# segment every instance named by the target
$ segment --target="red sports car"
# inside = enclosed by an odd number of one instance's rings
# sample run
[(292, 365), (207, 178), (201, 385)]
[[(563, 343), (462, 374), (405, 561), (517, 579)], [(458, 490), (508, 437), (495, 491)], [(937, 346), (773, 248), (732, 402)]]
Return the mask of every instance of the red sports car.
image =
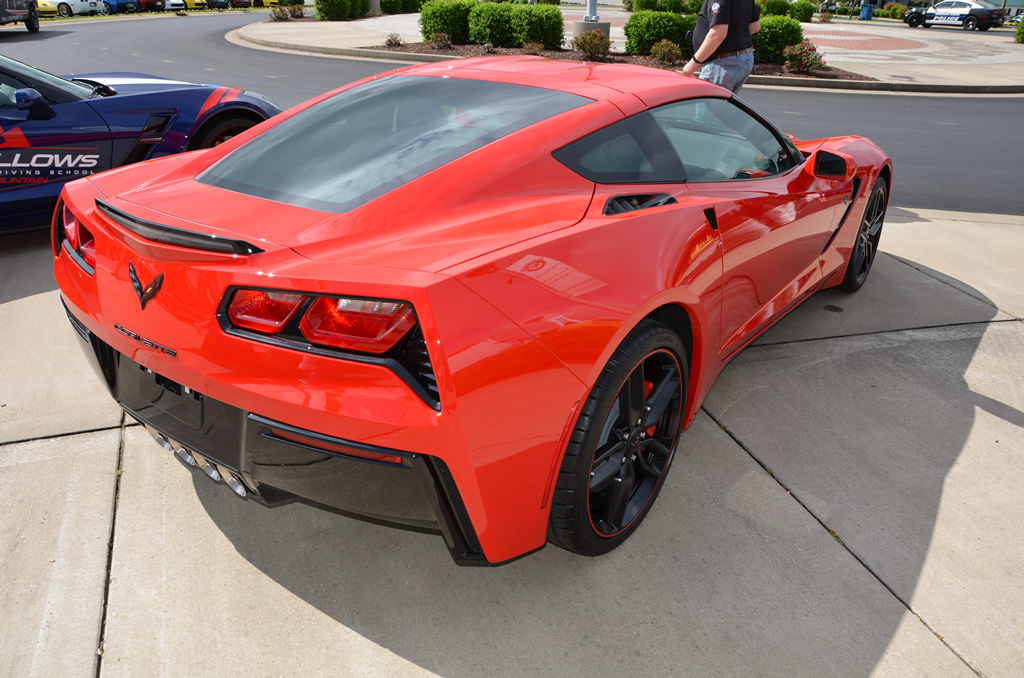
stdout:
[(668, 472), (681, 430), (689, 424), (727, 361), (810, 294), (827, 287), (860, 288), (872, 267), (892, 180), (891, 159), (869, 140), (855, 136), (796, 142), (724, 89), (691, 77), (646, 67), (501, 57), (417, 66), (356, 82), (273, 118), (215, 148), (110, 171), (67, 184), (53, 222), (54, 271), (72, 324), (115, 399), (168, 451), (244, 496), (271, 506), (296, 499), (384, 521), (439, 531), (458, 564), (500, 564), (551, 542), (576, 553), (595, 556), (621, 545), (649, 512)]

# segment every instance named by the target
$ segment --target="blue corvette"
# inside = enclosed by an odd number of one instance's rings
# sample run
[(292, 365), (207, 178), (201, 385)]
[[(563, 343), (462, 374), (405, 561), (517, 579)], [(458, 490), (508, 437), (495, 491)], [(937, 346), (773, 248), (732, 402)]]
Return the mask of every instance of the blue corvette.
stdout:
[(263, 95), (233, 88), (191, 83), (132, 73), (79, 74), (63, 78), (52, 75), (0, 55), (0, 234), (47, 226), (62, 187), (68, 181), (116, 167), (184, 151), (212, 147), (280, 112), (275, 102)]

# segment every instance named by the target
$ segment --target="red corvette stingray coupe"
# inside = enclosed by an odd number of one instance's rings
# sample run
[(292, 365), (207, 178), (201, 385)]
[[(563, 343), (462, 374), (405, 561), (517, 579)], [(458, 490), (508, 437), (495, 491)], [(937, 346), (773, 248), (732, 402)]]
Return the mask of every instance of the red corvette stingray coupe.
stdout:
[(689, 424), (727, 361), (810, 294), (833, 285), (854, 291), (864, 283), (876, 253), (892, 179), (891, 159), (870, 141), (854, 136), (795, 142), (725, 90), (697, 79), (652, 68), (545, 60), (537, 57), (497, 57), (411, 67), (355, 83), (290, 110), (214, 148), (105, 172), (66, 185), (52, 223), (55, 273), (71, 323), (113, 396), (170, 453), (241, 495), (271, 506), (298, 499), (339, 511), (440, 532), (458, 564), (498, 564), (551, 543), (586, 556), (609, 552), (637, 529), (663, 486), (681, 430)]

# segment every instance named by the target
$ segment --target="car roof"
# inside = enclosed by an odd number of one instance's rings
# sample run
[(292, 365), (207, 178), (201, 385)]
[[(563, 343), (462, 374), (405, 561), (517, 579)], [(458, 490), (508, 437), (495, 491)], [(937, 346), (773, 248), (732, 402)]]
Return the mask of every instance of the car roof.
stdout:
[(532, 86), (561, 91), (597, 100), (621, 99), (623, 95), (634, 95), (648, 108), (679, 99), (703, 96), (730, 97), (729, 91), (711, 83), (673, 71), (652, 67), (629, 64), (613, 64), (560, 60), (525, 55), (519, 56), (485, 57), (423, 65), (401, 70), (402, 74), (473, 79)]

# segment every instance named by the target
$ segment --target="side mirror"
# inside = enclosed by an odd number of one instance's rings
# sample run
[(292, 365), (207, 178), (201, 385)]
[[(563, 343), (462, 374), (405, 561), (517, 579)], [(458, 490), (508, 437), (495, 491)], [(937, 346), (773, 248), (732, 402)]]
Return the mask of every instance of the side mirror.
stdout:
[(55, 115), (49, 103), (37, 90), (30, 88), (23, 88), (15, 91), (15, 99), (18, 110), (27, 110), (33, 118), (42, 119), (52, 119)]
[(814, 155), (811, 161), (813, 175), (820, 179), (833, 182), (840, 182), (849, 181), (854, 175), (856, 168), (856, 163), (852, 158), (844, 154), (822, 150)]

